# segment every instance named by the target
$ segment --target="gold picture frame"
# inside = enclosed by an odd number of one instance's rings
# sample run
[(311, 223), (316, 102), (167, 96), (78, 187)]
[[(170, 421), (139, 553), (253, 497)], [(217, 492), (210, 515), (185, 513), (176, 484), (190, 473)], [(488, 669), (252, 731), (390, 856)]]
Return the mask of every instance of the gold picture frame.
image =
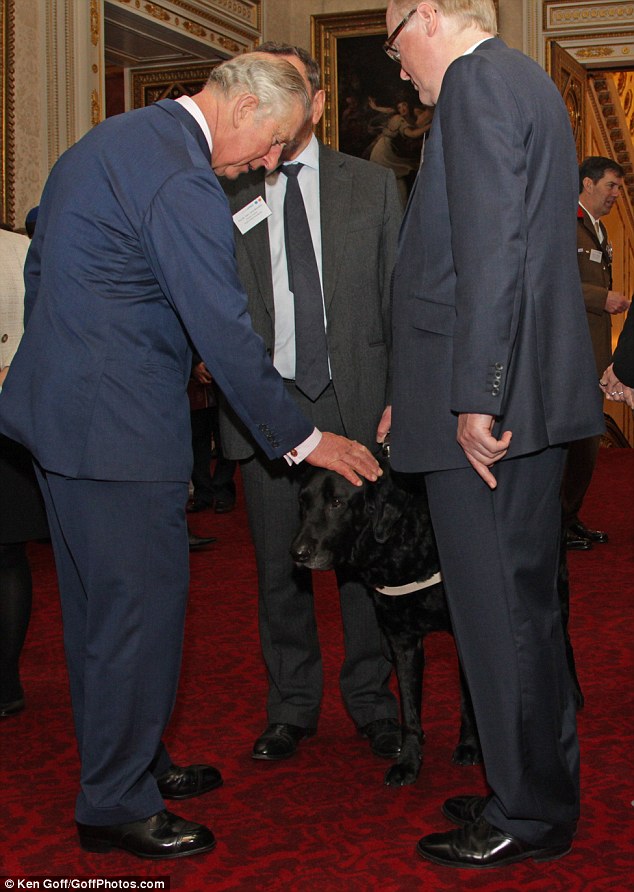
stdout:
[(0, 189), (0, 213), (5, 223), (13, 224), (15, 212), (14, 178), (15, 170), (15, 125), (14, 114), (15, 110), (13, 97), (15, 36), (14, 31), (14, 0), (0, 0), (0, 152), (1, 160)]
[[(326, 97), (323, 117), (317, 129), (317, 135), (326, 145), (353, 154), (365, 154), (348, 145), (342, 144), (341, 129), (343, 111), (342, 104), (343, 89), (342, 76), (358, 74), (372, 85), (377, 83), (377, 90), (382, 89), (382, 95), (377, 95), (378, 104), (391, 105), (400, 98), (409, 99), (412, 104), (421, 105), (414, 89), (400, 78), (400, 68), (382, 52), (382, 44), (387, 39), (386, 20), (386, 8), (363, 11), (311, 15), (311, 44), (312, 54), (321, 66), (323, 82)], [(496, 15), (499, 3), (495, 0)]]
[[(381, 39), (386, 40), (385, 8), (351, 13), (320, 14), (311, 16), (311, 44), (312, 54), (319, 63), (322, 71), (323, 86), (326, 96), (324, 113), (317, 129), (317, 135), (326, 144), (336, 149), (341, 148), (339, 135), (341, 115), (340, 102), (341, 85), (340, 74), (342, 55), (351, 40), (367, 42), (367, 38), (373, 38), (379, 48)], [(399, 79), (399, 67), (385, 57), (385, 61), (393, 67), (392, 74), (396, 83)], [(377, 56), (377, 63), (383, 65), (383, 61)]]

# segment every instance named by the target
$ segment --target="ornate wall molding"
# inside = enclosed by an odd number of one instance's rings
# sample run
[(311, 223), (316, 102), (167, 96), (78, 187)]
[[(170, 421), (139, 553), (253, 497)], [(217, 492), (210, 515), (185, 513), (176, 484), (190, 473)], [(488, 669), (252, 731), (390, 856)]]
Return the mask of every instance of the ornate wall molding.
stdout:
[(588, 93), (586, 100), (596, 120), (595, 126), (605, 143), (601, 153), (613, 157), (626, 168), (626, 203), (630, 225), (634, 226), (632, 209), (634, 202), (634, 176), (632, 172), (632, 160), (634, 149), (628, 123), (624, 119), (620, 99), (609, 70), (632, 67), (634, 63), (634, 0), (582, 0), (544, 0), (540, 39), (542, 64), (551, 72), (551, 50), (555, 42), (587, 70), (589, 77)]
[(144, 19), (151, 21), (158, 21), (162, 26), (195, 38), (213, 50), (228, 56), (232, 56), (253, 50), (259, 42), (261, 27), (261, 1), (256, 0), (200, 0), (196, 5), (186, 0), (162, 0), (162, 2), (147, 2), (147, 0), (108, 0), (113, 5), (127, 9)]
[(104, 103), (103, 62), (103, 0), (47, 0), (43, 6), (46, 49), (48, 167), (52, 166), (60, 154), (88, 130), (102, 119)]
[(15, 37), (15, 13), (14, 0), (0, 0), (0, 93), (1, 99), (0, 122), (0, 150), (1, 160), (0, 189), (0, 213), (4, 222), (15, 225), (15, 192), (14, 188), (15, 166), (15, 94), (14, 71)]
[(617, 67), (634, 65), (634, 2), (630, 0), (596, 0), (592, 2), (578, 2), (574, 0), (545, 0), (543, 7), (542, 34), (543, 44), (542, 61), (548, 59), (548, 41), (556, 40), (574, 59), (585, 65)]

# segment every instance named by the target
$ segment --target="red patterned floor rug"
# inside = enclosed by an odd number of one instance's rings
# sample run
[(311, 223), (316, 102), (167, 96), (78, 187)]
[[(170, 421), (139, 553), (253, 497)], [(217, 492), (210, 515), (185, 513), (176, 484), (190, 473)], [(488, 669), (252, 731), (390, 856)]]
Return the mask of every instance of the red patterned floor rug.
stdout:
[(438, 809), (446, 796), (486, 790), (481, 769), (453, 766), (450, 756), (458, 734), (458, 694), (452, 639), (442, 634), (429, 637), (424, 716), (427, 739), (424, 766), (416, 786), (392, 790), (381, 783), (387, 765), (371, 755), (367, 743), (358, 737), (341, 704), (337, 679), (342, 649), (337, 597), (330, 574), (319, 574), (316, 596), (325, 669), (325, 697), (317, 736), (301, 744), (296, 758), (280, 763), (254, 762), (249, 755), (253, 741), (265, 725), (265, 677), (260, 658), (256, 622), (256, 578), (241, 494), (235, 512), (220, 516), (208, 511), (191, 517), (194, 532), (218, 536), (217, 544), (191, 556), (192, 582), (179, 701), (167, 737), (174, 758), (183, 763), (207, 760), (221, 768), (226, 782), (223, 788), (173, 810), (213, 827), (219, 842), (210, 855), (155, 864), (121, 853), (102, 855), (83, 853), (78, 846), (72, 817), (78, 773), (61, 639), (60, 613), (49, 546), (31, 546), (35, 588), (33, 617), (23, 658), (23, 680), (28, 704), (23, 714), (0, 723), (1, 806), (0, 831), (0, 876), (26, 877), (171, 879), (171, 890), (238, 890), (242, 892), (392, 892), (478, 890), (493, 892), (568, 892), (630, 889), (634, 872), (633, 671), (634, 517), (634, 449), (603, 449), (584, 511), (586, 523), (609, 531), (610, 543), (570, 557), (572, 592), (571, 630), (586, 704), (578, 719), (582, 749), (583, 816), (572, 853), (559, 861), (540, 865), (529, 861), (498, 871), (453, 871), (424, 862), (415, 855), (415, 843), (423, 833), (450, 828)]

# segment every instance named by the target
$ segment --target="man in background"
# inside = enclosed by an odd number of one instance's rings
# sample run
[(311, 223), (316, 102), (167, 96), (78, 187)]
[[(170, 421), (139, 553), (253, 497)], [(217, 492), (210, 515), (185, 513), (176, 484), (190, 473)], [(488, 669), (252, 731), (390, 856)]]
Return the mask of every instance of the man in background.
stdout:
[[(238, 225), (243, 208), (263, 199), (269, 213), (245, 232), (236, 231), (238, 268), (249, 297), (249, 313), (286, 385), (288, 396), (315, 423), (369, 445), (386, 402), (390, 340), (389, 285), (401, 212), (393, 174), (377, 165), (327, 149), (317, 141), (312, 130), (323, 114), (324, 98), (318, 65), (302, 47), (268, 43), (259, 50), (291, 62), (301, 74), (309, 90), (312, 108), (308, 122), (282, 154), (283, 166), (266, 176), (260, 170), (225, 186)], [(241, 460), (241, 472), (258, 567), (260, 640), (269, 678), (268, 725), (253, 745), (253, 759), (274, 761), (293, 756), (300, 741), (316, 733), (323, 689), (323, 674), (310, 570), (293, 565), (289, 548), (299, 526), (299, 469), (272, 465), (242, 426), (226, 412), (221, 422), (221, 439), (227, 456)], [(339, 676), (342, 696), (354, 724), (379, 757), (396, 757), (401, 746), (396, 701), (388, 686), (391, 667), (376, 620), (373, 603), (362, 584), (338, 578), (346, 655)], [(308, 335), (302, 313), (315, 306), (314, 327)], [(299, 197), (301, 221), (296, 216)]]
[[(631, 302), (624, 294), (613, 290), (612, 273), (612, 246), (601, 218), (608, 215), (618, 198), (622, 188), (624, 172), (620, 165), (606, 157), (592, 156), (585, 159), (579, 169), (579, 203), (577, 217), (577, 256), (587, 319), (590, 331), (598, 378), (610, 364), (612, 355), (611, 320), (613, 316), (627, 311)], [(604, 531), (588, 528), (579, 517), (584, 498), (590, 484), (598, 456), (601, 437), (596, 436), (575, 441), (569, 447), (562, 487), (563, 522), (566, 547), (571, 550), (590, 550), (594, 543), (606, 543), (609, 535)]]

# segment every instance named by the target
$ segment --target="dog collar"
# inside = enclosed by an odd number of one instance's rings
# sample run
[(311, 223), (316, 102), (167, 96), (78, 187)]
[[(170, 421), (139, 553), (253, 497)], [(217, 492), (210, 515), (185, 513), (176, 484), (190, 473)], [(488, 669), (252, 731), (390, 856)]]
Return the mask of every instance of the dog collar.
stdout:
[(384, 595), (391, 596), (400, 596), (409, 594), (432, 586), (441, 582), (441, 574), (439, 571), (424, 582), (417, 581), (400, 586), (392, 586), (376, 587), (376, 591)]

